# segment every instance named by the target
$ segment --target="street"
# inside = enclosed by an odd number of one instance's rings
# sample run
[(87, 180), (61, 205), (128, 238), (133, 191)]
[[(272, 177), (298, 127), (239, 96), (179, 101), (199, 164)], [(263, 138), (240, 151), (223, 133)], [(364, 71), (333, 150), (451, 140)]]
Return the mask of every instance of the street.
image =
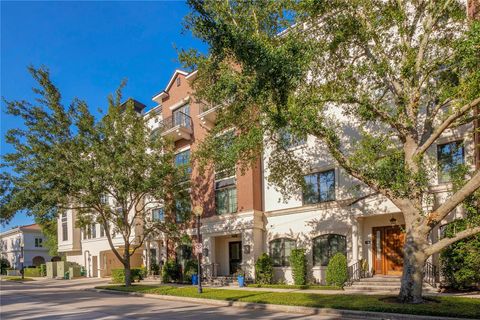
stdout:
[(284, 320), (295, 319), (335, 319), (335, 317), (327, 316), (305, 316), (300, 314), (278, 313), (260, 310), (251, 310), (233, 307), (221, 307), (209, 305), (201, 305), (184, 302), (178, 302), (139, 297), (135, 297), (86, 291), (85, 289), (106, 283), (105, 281), (94, 279), (79, 279), (77, 280), (44, 280), (21, 283), (6, 281), (1, 281), (1, 293), (0, 297), (1, 309), (0, 317), (2, 320), (13, 319), (19, 320), (24, 319), (124, 319), (191, 319), (199, 320), (206, 319), (280, 319)]

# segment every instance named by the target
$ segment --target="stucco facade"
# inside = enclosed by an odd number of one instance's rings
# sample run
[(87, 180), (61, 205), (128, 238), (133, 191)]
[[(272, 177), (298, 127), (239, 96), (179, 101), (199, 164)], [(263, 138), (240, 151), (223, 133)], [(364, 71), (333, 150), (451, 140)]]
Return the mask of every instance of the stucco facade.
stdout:
[(1, 256), (8, 260), (12, 268), (19, 270), (21, 269), (22, 245), (23, 247), (23, 267), (38, 266), (52, 260), (52, 258), (49, 254), (47, 249), (44, 244), (46, 239), (37, 223), (32, 225), (20, 226), (4, 232), (0, 234), (0, 242)]

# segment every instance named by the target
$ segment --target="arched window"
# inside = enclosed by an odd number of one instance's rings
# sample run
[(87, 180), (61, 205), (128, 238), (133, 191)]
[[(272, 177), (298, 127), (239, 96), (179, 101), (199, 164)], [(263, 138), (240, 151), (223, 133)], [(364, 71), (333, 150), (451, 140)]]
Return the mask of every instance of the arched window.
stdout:
[(273, 261), (273, 266), (289, 266), (289, 260), (290, 254), (292, 249), (294, 249), (296, 244), (295, 240), (290, 239), (286, 238), (281, 238), (270, 241), (270, 255)]
[(325, 234), (327, 235), (322, 235), (313, 239), (313, 261), (315, 266), (327, 266), (330, 259), (334, 255), (339, 252), (344, 254), (346, 257), (346, 237), (342, 235), (334, 234)]
[(40, 264), (45, 264), (45, 260), (44, 257), (40, 256), (37, 256), (32, 259), (32, 264), (37, 267), (38, 266), (42, 265)]

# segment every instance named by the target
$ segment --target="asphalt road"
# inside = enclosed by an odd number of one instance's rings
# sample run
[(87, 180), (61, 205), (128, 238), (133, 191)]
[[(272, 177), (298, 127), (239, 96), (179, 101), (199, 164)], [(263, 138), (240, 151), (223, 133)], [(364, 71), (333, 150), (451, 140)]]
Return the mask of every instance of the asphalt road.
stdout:
[(44, 280), (22, 283), (18, 283), (1, 280), (0, 301), (1, 308), (0, 315), (1, 320), (13, 319), (17, 320), (26, 319), (66, 319), (70, 320), (79, 319), (85, 320), (90, 319), (190, 319), (198, 320), (209, 319), (280, 319), (284, 320), (303, 319), (336, 319), (335, 317), (325, 316), (305, 316), (300, 314), (278, 313), (260, 310), (251, 310), (233, 307), (221, 307), (209, 305), (202, 305), (185, 302), (178, 302), (139, 297), (126, 296), (93, 292), (84, 290), (106, 282), (92, 279), (81, 279), (77, 280)]

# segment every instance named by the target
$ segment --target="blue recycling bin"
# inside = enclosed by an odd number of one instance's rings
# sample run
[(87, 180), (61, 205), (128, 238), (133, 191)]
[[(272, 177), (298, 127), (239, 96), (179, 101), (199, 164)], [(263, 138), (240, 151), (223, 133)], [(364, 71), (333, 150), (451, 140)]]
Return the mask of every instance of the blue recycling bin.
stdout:
[(245, 276), (240, 276), (240, 274), (237, 278), (239, 287), (243, 287), (245, 286), (244, 277)]
[(192, 275), (192, 285), (198, 285), (198, 276), (199, 275), (196, 274)]

